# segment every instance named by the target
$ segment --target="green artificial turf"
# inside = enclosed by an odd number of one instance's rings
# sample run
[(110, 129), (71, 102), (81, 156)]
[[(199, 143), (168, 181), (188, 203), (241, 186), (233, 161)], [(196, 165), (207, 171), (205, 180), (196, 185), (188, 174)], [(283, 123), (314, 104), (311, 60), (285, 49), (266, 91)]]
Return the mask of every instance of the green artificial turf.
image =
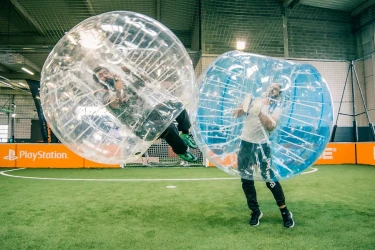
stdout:
[[(156, 168), (94, 169), (23, 169), (5, 173), (17, 176), (48, 178), (53, 179), (28, 179), (16, 178), (0, 175), (0, 249), (375, 249), (375, 191), (374, 186), (375, 166), (343, 165), (340, 166), (315, 166), (319, 171), (309, 174), (304, 174), (282, 182), (286, 197), (288, 208), (293, 212), (296, 224), (295, 228), (287, 229), (283, 228), (280, 213), (270, 192), (262, 182), (257, 182), (258, 200), (264, 215), (258, 227), (248, 226), (249, 213), (239, 179), (219, 180), (175, 180), (197, 178), (229, 178), (233, 177), (216, 168)], [(60, 180), (52, 178), (79, 179), (81, 180)]]

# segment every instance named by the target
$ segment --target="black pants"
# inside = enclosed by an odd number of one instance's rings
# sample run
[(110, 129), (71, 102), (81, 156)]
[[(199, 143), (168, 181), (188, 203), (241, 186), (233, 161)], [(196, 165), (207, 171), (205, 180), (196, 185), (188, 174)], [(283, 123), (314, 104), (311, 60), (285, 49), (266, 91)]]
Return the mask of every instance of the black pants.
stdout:
[[(169, 120), (173, 117), (175, 113), (182, 109), (182, 103), (178, 102), (167, 101), (166, 103), (158, 104), (143, 123), (134, 130), (135, 134), (142, 139), (147, 141), (154, 140), (160, 132), (163, 127), (164, 129), (165, 121)], [(173, 151), (177, 154), (184, 154), (187, 150), (188, 147), (183, 139), (179, 135), (179, 131), (186, 133), (188, 133), (191, 125), (187, 111), (184, 109), (176, 118), (177, 128), (173, 121), (164, 131), (159, 137), (164, 139), (171, 147)]]
[[(270, 167), (271, 159), (270, 155), (271, 151), (267, 144), (258, 144), (242, 141), (241, 144), (240, 150), (238, 154), (238, 168), (241, 174), (245, 176), (251, 177), (253, 173), (255, 167), (260, 168), (262, 177), (266, 182), (266, 186), (270, 189), (278, 206), (285, 205), (285, 198), (283, 190), (281, 185), (278, 181), (274, 181), (275, 179), (275, 175)], [(259, 205), (257, 201), (257, 195), (254, 181), (249, 179), (241, 178), (242, 186), (243, 191), (246, 197), (247, 203), (250, 210), (255, 211), (259, 211)]]
[(177, 154), (184, 154), (187, 150), (188, 147), (183, 139), (179, 136), (179, 131), (185, 132), (183, 133), (188, 133), (189, 129), (190, 129), (191, 125), (187, 111), (185, 109), (177, 116), (176, 120), (177, 122), (177, 126), (173, 123), (170, 124), (165, 131), (161, 134), (160, 138), (163, 138), (171, 147), (173, 151)]

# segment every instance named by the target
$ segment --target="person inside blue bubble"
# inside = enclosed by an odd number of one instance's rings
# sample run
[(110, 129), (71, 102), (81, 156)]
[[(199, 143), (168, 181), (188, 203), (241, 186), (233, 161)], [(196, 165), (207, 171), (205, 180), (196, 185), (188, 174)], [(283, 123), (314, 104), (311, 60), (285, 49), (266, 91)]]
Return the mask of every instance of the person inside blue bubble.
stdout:
[(241, 136), (241, 144), (237, 159), (238, 165), (238, 170), (241, 175), (242, 188), (246, 198), (249, 209), (252, 211), (249, 223), (252, 226), (258, 226), (259, 222), (263, 215), (259, 207), (256, 190), (253, 178), (254, 171), (259, 170), (266, 185), (272, 193), (280, 210), (283, 220), (284, 227), (289, 228), (294, 226), (293, 216), (286, 206), (284, 193), (281, 185), (277, 180), (274, 173), (271, 168), (271, 151), (269, 138), (272, 132), (276, 127), (283, 111), (279, 106), (281, 98), (281, 85), (277, 83), (272, 83), (260, 98), (255, 98), (250, 95), (247, 95), (243, 104), (233, 111), (233, 116), (238, 117), (246, 115), (246, 121)]
[(125, 66), (120, 67), (125, 73), (125, 77), (121, 78), (110, 72), (107, 68), (99, 66), (94, 69), (93, 77), (96, 82), (101, 84), (101, 89), (95, 94), (102, 101), (104, 105), (108, 106), (121, 122), (129, 127), (141, 140), (150, 141), (159, 138), (163, 138), (171, 147), (174, 152), (184, 160), (190, 162), (195, 162), (199, 159), (195, 155), (188, 151), (188, 147), (195, 149), (198, 148), (194, 139), (189, 131), (191, 125), (187, 111), (185, 109), (176, 117), (177, 127), (173, 122), (160, 134), (161, 130), (165, 128), (165, 121), (173, 114), (182, 108), (183, 104), (177, 101), (167, 101), (159, 103), (154, 107), (145, 101), (138, 92), (145, 88), (145, 83), (143, 79), (147, 79), (145, 75), (138, 76), (134, 74)]

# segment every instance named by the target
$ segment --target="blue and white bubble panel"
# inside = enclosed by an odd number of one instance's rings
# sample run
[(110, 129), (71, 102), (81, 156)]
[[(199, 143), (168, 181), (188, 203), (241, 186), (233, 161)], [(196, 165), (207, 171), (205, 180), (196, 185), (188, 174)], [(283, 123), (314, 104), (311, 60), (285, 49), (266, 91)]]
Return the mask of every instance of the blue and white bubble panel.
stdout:
[[(220, 56), (207, 67), (198, 79), (198, 93), (193, 93), (191, 109), (192, 129), (198, 145), (207, 159), (220, 169), (226, 172), (246, 179), (271, 181), (287, 179), (301, 173), (315, 162), (321, 154), (329, 141), (333, 122), (333, 107), (331, 95), (326, 82), (315, 67), (308, 64), (299, 64), (289, 61), (253, 54), (236, 51), (231, 51)], [(238, 154), (242, 140), (241, 136), (246, 120), (246, 115), (238, 118), (233, 116), (233, 111), (243, 104), (246, 97), (250, 94), (254, 99), (259, 98), (272, 83), (278, 83), (282, 89), (281, 99), (278, 105), (282, 112), (276, 127), (269, 136), (267, 144), (271, 149), (270, 170), (274, 173), (273, 177), (266, 179), (262, 176), (262, 169), (258, 166), (253, 166), (255, 171), (248, 175), (238, 170), (237, 162)]]

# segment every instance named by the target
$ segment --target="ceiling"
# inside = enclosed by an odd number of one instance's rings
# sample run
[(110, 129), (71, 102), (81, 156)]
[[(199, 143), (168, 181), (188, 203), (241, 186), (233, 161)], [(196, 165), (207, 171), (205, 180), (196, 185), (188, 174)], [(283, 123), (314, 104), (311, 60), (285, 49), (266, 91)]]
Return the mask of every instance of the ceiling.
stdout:
[[(30, 79), (39, 80), (42, 67), (49, 53), (61, 37), (78, 23), (92, 16), (115, 10), (126, 10), (141, 13), (160, 21), (175, 33), (189, 51), (191, 47), (191, 36), (201, 2), (209, 0), (114, 0), (108, 1), (95, 0), (0, 0), (0, 46), (0, 87), (28, 90), (24, 79)], [(292, 8), (301, 5), (306, 5), (315, 7), (333, 9), (352, 13), (354, 15), (374, 4), (375, 0), (274, 0), (276, 5)], [(34, 75), (27, 74), (22, 68), (32, 71)], [(215, 0), (220, 4), (223, 0)]]

